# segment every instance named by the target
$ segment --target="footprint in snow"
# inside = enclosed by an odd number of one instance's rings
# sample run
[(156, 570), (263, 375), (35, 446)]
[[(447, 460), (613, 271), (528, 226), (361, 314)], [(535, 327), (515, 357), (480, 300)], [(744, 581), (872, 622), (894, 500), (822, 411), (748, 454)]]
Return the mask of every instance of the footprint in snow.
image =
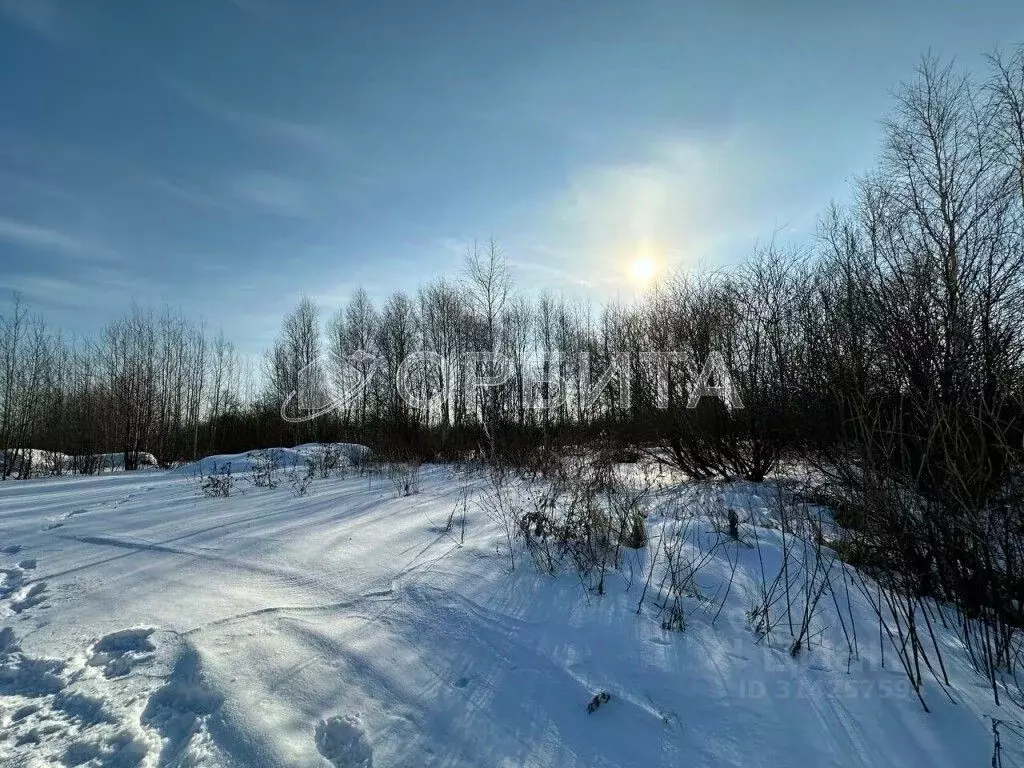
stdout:
[(151, 628), (133, 628), (108, 634), (94, 644), (89, 661), (90, 666), (103, 668), (104, 676), (109, 679), (126, 675), (137, 665), (147, 663), (153, 660), (155, 647), (149, 639), (155, 630)]
[(354, 715), (346, 715), (342, 717), (332, 717), (317, 724), (315, 732), (315, 743), (320, 754), (337, 768), (372, 768), (372, 748), (368, 740), (360, 718)]
[(28, 609), (36, 606), (42, 603), (48, 599), (46, 582), (37, 582), (20, 591), (16, 597), (10, 601), (9, 607), (15, 614), (19, 614)]
[(68, 662), (57, 659), (36, 658), (25, 653), (11, 628), (0, 629), (0, 696), (17, 696), (28, 700), (12, 710), (5, 726), (2, 750), (9, 760), (2, 765), (49, 765), (76, 766), (85, 764), (132, 768), (143, 764), (151, 746), (143, 736), (123, 726), (139, 717), (124, 708), (133, 703), (119, 701), (112, 688), (76, 685), (77, 674), (71, 673)]
[(29, 584), (25, 572), (36, 568), (36, 561), (32, 559), (22, 561), (18, 566), (7, 568), (0, 568), (0, 601), (7, 601), (6, 604), (0, 604), (0, 615), (17, 615), (28, 609), (39, 605), (48, 599), (47, 587), (46, 582), (41, 581)]
[(0, 600), (7, 597), (21, 587), (25, 580), (23, 570), (19, 567), (13, 568), (0, 568)]

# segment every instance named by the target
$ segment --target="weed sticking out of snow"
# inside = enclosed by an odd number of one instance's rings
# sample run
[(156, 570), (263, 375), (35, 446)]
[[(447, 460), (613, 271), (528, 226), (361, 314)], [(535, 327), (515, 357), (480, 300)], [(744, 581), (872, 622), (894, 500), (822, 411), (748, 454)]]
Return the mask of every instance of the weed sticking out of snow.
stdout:
[(610, 694), (605, 691), (601, 691), (593, 696), (587, 706), (587, 712), (592, 713), (596, 711), (605, 704), (610, 701), (611, 697)]

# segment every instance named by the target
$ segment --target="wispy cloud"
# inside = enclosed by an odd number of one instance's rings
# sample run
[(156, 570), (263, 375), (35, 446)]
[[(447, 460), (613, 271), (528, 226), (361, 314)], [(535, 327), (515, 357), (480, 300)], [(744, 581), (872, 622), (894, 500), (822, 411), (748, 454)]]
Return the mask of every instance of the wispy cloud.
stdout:
[(316, 204), (317, 198), (306, 181), (278, 173), (263, 171), (240, 171), (223, 179), (213, 181), (201, 186), (196, 184), (158, 176), (141, 176), (138, 180), (142, 187), (174, 200), (218, 212), (272, 214), (293, 218), (313, 219), (318, 211)]
[(156, 288), (152, 283), (137, 277), (122, 269), (100, 266), (94, 266), (73, 277), (30, 271), (14, 273), (0, 272), (0, 287), (22, 293), (34, 305), (42, 307), (58, 307), (71, 310), (109, 309), (126, 305), (131, 300), (152, 296)]
[(266, 172), (247, 172), (229, 181), (229, 192), (235, 199), (252, 205), (267, 212), (290, 217), (305, 217), (309, 212), (310, 199), (304, 184), (296, 179), (278, 174)]
[(69, 255), (79, 255), (87, 253), (91, 250), (85, 242), (53, 229), (4, 218), (0, 218), (0, 240), (19, 246), (29, 248), (56, 251)]
[(33, 198), (64, 203), (75, 203), (77, 196), (62, 186), (40, 178), (36, 178), (26, 174), (9, 172), (0, 168), (0, 198), (5, 194), (9, 197), (18, 199)]
[(173, 78), (165, 78), (164, 83), (188, 105), (212, 118), (234, 125), (240, 129), (274, 142), (279, 142), (317, 154), (335, 154), (342, 146), (337, 129), (311, 123), (278, 117), (241, 109), (223, 100), (218, 99), (200, 89)]
[(73, 309), (83, 309), (94, 308), (101, 305), (94, 296), (83, 290), (81, 282), (73, 279), (49, 275), (15, 274), (0, 275), (0, 285), (25, 296), (34, 303), (41, 303)]
[(228, 4), (246, 13), (256, 15), (262, 16), (268, 13), (271, 8), (271, 3), (267, 0), (226, 0)]
[(7, 243), (21, 249), (32, 251), (46, 252), (79, 262), (87, 262), (92, 270), (106, 264), (108, 268), (119, 268), (123, 262), (122, 255), (116, 250), (99, 240), (77, 234), (70, 234), (54, 227), (8, 218), (0, 217), (0, 244)]
[(57, 37), (60, 31), (61, 18), (59, 12), (57, 0), (0, 0), (0, 17), (5, 17), (43, 36), (51, 39)]
[(139, 183), (145, 188), (159, 193), (167, 197), (194, 205), (217, 210), (229, 209), (234, 207), (232, 200), (222, 195), (211, 193), (192, 184), (188, 184), (154, 175), (144, 175), (139, 178)]
[(561, 269), (550, 265), (526, 260), (515, 259), (508, 263), (515, 269), (530, 273), (535, 273), (545, 277), (553, 279), (561, 283), (589, 289), (595, 287), (595, 282), (575, 274), (565, 269)]
[(464, 259), (472, 247), (472, 241), (453, 237), (444, 237), (437, 241), (435, 245), (443, 254), (454, 256), (460, 259)]

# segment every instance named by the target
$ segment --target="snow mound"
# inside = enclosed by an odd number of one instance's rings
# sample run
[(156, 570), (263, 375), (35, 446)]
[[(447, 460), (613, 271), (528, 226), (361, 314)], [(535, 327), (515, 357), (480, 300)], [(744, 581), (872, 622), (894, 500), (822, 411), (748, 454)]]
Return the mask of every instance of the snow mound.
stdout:
[(321, 755), (337, 768), (372, 768), (372, 750), (359, 717), (352, 715), (346, 715), (342, 717), (332, 717), (317, 724), (315, 734), (316, 746)]
[[(124, 454), (120, 452), (117, 453), (109, 453), (96, 455), (88, 458), (94, 461), (98, 462), (98, 470), (102, 472), (111, 471), (124, 471)], [(137, 469), (155, 468), (159, 468), (159, 462), (153, 454), (146, 452), (140, 452), (136, 455)]]
[(181, 466), (173, 470), (175, 474), (194, 476), (210, 474), (222, 471), (229, 464), (233, 474), (251, 472), (264, 467), (267, 461), (274, 461), (279, 469), (306, 465), (329, 452), (334, 452), (346, 466), (352, 466), (365, 459), (369, 454), (369, 450), (366, 446), (350, 443), (308, 443), (291, 448), (275, 447), (234, 454), (224, 454), (211, 456)]
[[(10, 477), (41, 477), (78, 474), (89, 474), (124, 471), (124, 453), (120, 452), (78, 456), (74, 456), (54, 451), (26, 448), (15, 448), (7, 450), (0, 450), (0, 467), (6, 466)], [(140, 452), (136, 454), (137, 469), (159, 469), (159, 461), (152, 453)]]
[(34, 476), (54, 474), (72, 466), (72, 458), (62, 453), (37, 449), (21, 448), (0, 451), (0, 467), (6, 467), (9, 475), (13, 477), (17, 477), (27, 474)]

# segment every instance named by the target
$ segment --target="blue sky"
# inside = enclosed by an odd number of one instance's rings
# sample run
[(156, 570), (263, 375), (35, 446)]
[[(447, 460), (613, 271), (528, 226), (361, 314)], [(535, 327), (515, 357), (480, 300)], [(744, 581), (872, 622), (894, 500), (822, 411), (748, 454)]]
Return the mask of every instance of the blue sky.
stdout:
[(777, 231), (799, 240), (809, 238), (817, 215), (874, 161), (891, 90), (929, 49), (979, 68), (983, 52), (1024, 41), (1024, 4), (1017, 2), (750, 2), (622, 1), (280, 0), (0, 0), (0, 290), (18, 289), (54, 323), (71, 332), (91, 333), (132, 304), (176, 306), (224, 331), (244, 349), (257, 350), (273, 336), (282, 315), (305, 293), (333, 312), (358, 284), (377, 297), (458, 271), (467, 242), (493, 235), (501, 244), (521, 285), (604, 299), (631, 291), (622, 270), (640, 249), (672, 264), (730, 264)]

